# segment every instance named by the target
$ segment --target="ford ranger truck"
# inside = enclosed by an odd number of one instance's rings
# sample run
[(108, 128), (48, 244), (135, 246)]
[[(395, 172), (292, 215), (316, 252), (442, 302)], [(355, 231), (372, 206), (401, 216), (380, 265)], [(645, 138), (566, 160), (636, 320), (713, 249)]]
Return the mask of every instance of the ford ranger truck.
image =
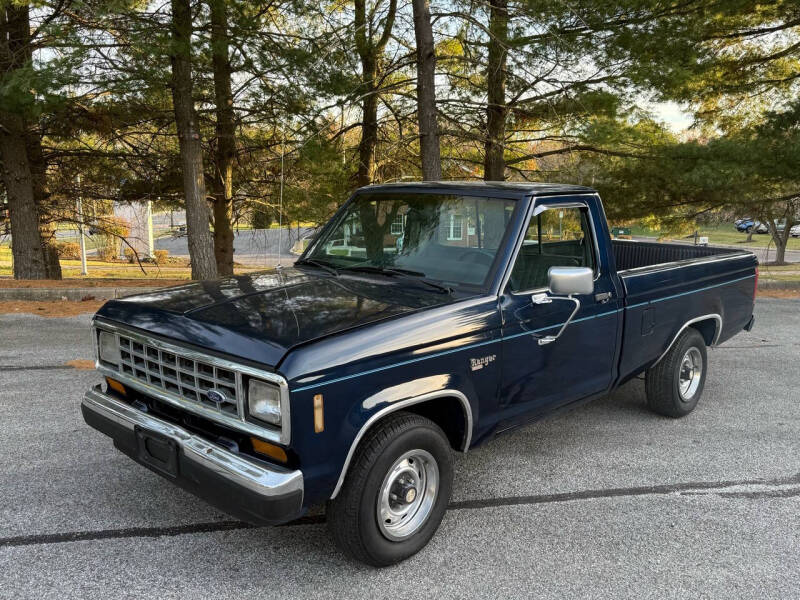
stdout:
[(453, 451), (467, 452), (497, 435), (564, 408), (601, 397), (643, 373), (648, 406), (659, 415), (676, 418), (691, 414), (700, 400), (709, 365), (709, 349), (752, 327), (758, 263), (752, 253), (720, 248), (611, 239), (599, 196), (592, 188), (564, 185), (494, 183), (408, 183), (360, 188), (325, 225), (291, 267), (180, 286), (107, 302), (92, 321), (97, 367), (106, 382), (86, 392), (81, 408), (87, 424), (112, 438), (116, 447), (134, 460), (235, 517), (259, 526), (296, 520), (311, 507), (326, 503), (328, 527), (336, 544), (356, 559), (377, 566), (392, 564), (418, 552), (433, 536), (449, 503), (453, 481)]

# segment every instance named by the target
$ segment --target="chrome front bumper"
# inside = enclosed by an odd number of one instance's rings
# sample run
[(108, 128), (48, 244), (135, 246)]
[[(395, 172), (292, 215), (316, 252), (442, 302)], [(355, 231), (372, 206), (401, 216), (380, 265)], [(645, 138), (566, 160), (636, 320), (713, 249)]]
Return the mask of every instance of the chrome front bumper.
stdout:
[(143, 462), (137, 456), (137, 431), (152, 432), (172, 442), (178, 449), (178, 466), (176, 476), (155, 471), (234, 516), (259, 525), (285, 522), (301, 515), (304, 484), (302, 471), (285, 469), (276, 465), (265, 466), (229, 451), (198, 436), (183, 428), (139, 410), (103, 392), (99, 385), (86, 392), (82, 404), (83, 417), (89, 425), (111, 437), (118, 448), (135, 460), (152, 469), (152, 465)]

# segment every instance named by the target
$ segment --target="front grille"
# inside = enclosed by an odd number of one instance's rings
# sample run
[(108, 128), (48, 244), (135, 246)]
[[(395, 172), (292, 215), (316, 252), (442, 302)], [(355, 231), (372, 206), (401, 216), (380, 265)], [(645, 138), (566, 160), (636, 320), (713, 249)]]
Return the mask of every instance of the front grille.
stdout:
[[(179, 409), (263, 439), (287, 445), (291, 438), (291, 425), (288, 384), (280, 374), (204, 352), (110, 323), (100, 322), (94, 324), (95, 355), (100, 372), (149, 397), (157, 399)], [(252, 419), (246, 414), (246, 388), (252, 378), (276, 386), (280, 393), (281, 425), (277, 426)], [(105, 358), (101, 355), (106, 347)]]
[[(119, 333), (118, 337), (121, 360), (119, 367), (120, 372), (141, 382), (163, 390), (186, 401), (196, 403), (229, 416), (240, 417), (239, 386), (235, 371), (173, 352), (164, 350)], [(208, 392), (216, 391), (210, 399)]]

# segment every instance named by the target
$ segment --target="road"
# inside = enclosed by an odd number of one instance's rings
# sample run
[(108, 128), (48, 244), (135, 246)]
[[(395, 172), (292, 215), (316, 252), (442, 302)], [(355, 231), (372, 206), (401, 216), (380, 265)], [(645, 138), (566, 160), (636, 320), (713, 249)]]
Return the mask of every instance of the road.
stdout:
[[(289, 253), (297, 240), (310, 235), (313, 230), (309, 228), (287, 228), (281, 229), (242, 230), (235, 234), (234, 241), (234, 261), (248, 265), (259, 265), (272, 264), (280, 255), (288, 258), (288, 262), (293, 262), (296, 256)], [(171, 256), (188, 256), (188, 248), (187, 237), (184, 235), (179, 237), (165, 236), (155, 240), (156, 249), (167, 249)]]
[[(288, 262), (293, 262), (296, 256), (289, 253), (296, 241), (313, 233), (311, 228), (284, 227), (280, 229), (241, 230), (235, 233), (234, 242), (234, 260), (241, 264), (251, 266), (273, 266), (280, 257), (287, 257)], [(167, 235), (155, 239), (155, 248), (168, 250), (170, 256), (179, 256), (188, 257), (188, 241), (185, 234), (175, 236)], [(75, 230), (58, 230), (57, 237), (65, 239), (75, 239)], [(87, 255), (92, 256), (96, 255), (96, 250), (89, 250)]]
[(319, 513), (297, 525), (260, 529), (246, 528), (114, 451), (108, 439), (84, 425), (79, 412), (81, 392), (99, 379), (93, 372), (63, 367), (67, 360), (91, 357), (87, 317), (47, 320), (32, 316), (0, 315), (0, 581), (1, 598), (363, 598), (800, 598), (800, 419), (797, 368), (800, 351), (798, 300), (759, 300), (756, 327), (710, 353), (710, 371), (701, 405), (688, 419), (668, 420), (645, 411), (642, 382), (633, 380), (606, 399), (506, 435), (458, 458), (453, 503), (432, 543), (408, 562), (379, 571), (347, 561), (332, 545)]

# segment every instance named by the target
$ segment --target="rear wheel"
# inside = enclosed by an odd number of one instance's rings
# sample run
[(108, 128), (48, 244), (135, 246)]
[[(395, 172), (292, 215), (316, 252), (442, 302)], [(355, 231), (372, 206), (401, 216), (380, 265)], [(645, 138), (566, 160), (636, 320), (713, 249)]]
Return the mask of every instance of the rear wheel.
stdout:
[(681, 334), (664, 357), (646, 372), (645, 384), (648, 407), (655, 412), (662, 415), (675, 418), (687, 415), (693, 411), (702, 395), (707, 369), (707, 352), (704, 338), (699, 331), (690, 327)]
[(379, 567), (396, 563), (416, 553), (427, 544), (437, 530), (449, 502), (453, 477), (452, 454), (447, 437), (435, 423), (418, 415), (407, 413), (394, 413), (371, 429), (360, 445), (340, 492), (327, 506), (328, 527), (337, 545), (346, 553), (358, 560)]

